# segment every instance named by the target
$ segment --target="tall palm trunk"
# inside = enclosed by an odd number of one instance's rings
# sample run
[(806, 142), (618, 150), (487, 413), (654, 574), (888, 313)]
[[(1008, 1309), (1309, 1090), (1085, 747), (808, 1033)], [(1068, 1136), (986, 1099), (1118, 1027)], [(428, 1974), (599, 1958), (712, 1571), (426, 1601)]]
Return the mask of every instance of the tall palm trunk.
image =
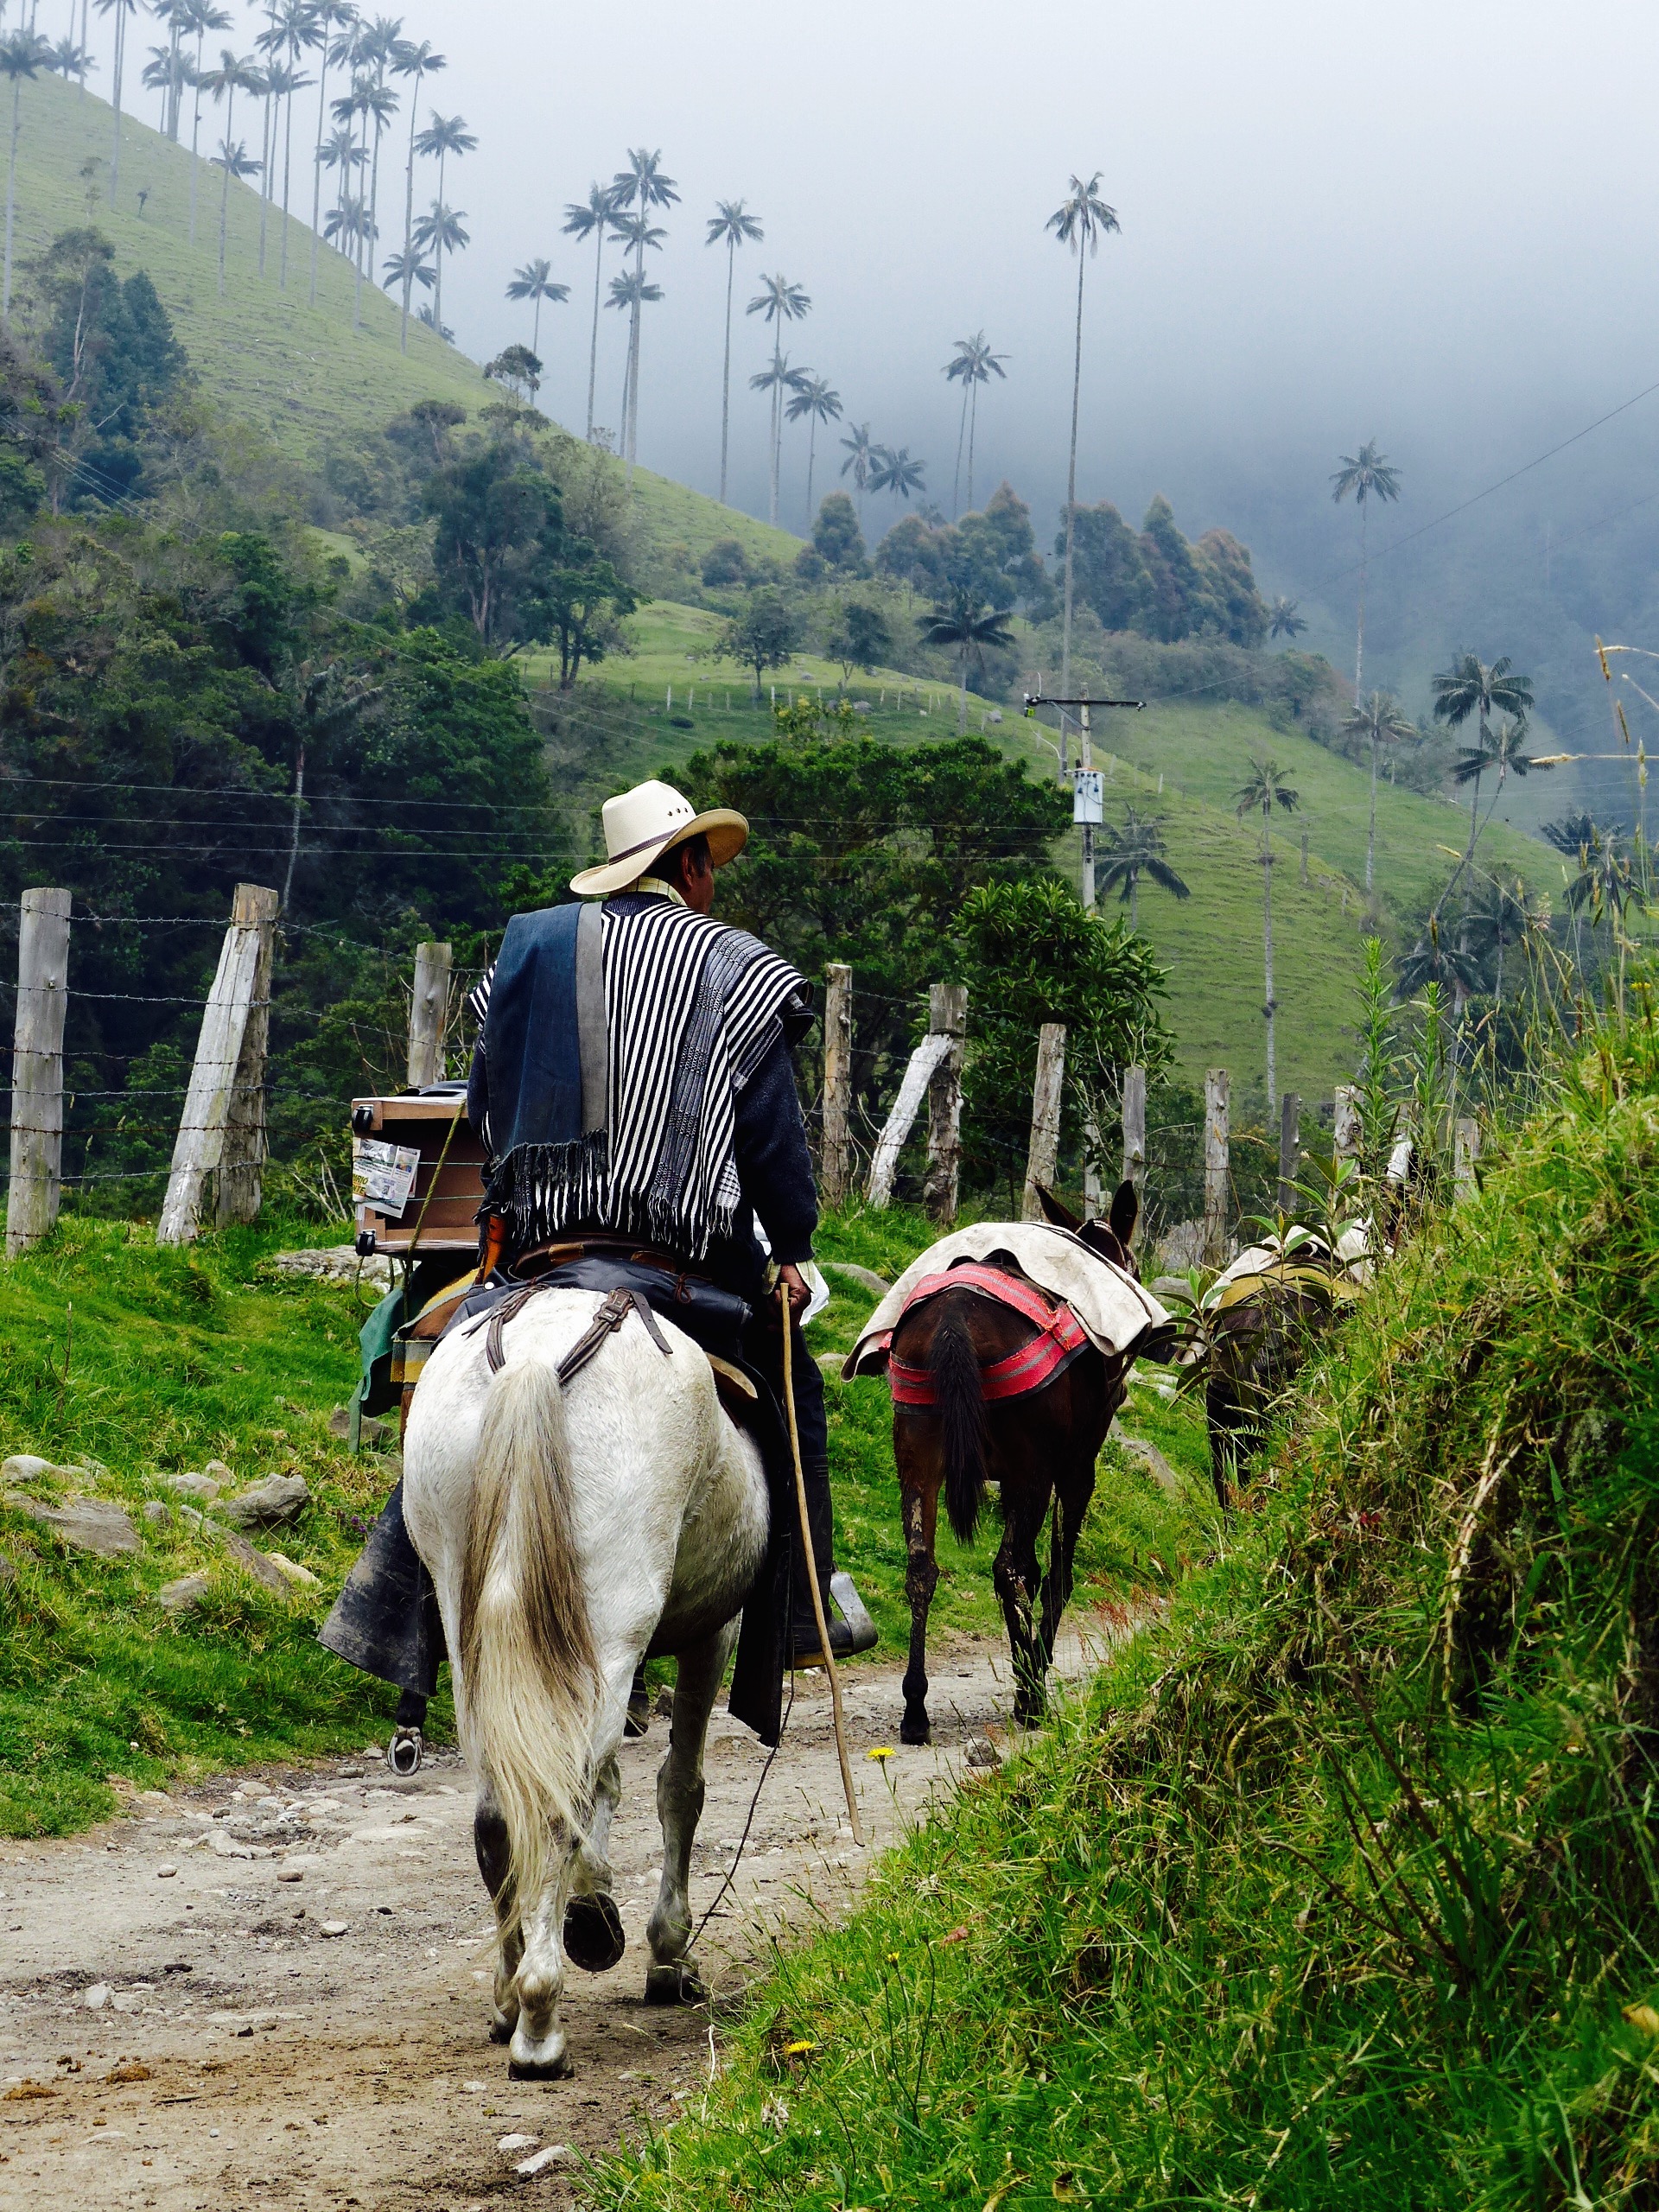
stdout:
[(1358, 496), (1362, 524), (1362, 556), (1360, 569), (1357, 618), (1355, 690), (1355, 703), (1357, 710), (1362, 702), (1363, 656), (1368, 551), (1368, 510), (1363, 490)]
[(772, 415), (769, 464), (769, 520), (772, 527), (778, 527), (779, 517), (781, 429), (781, 325), (779, 321), (774, 345), (773, 380), (772, 387)]
[[(1070, 694), (1070, 659), (1074, 597), (1074, 542), (1076, 487), (1076, 460), (1079, 416), (1083, 299), (1085, 253), (1080, 242), (1078, 252), (1078, 274), (1074, 356), (1074, 385), (1071, 413), (1065, 526), (1061, 692)], [(1062, 732), (1065, 728), (1065, 712), (1062, 709)]]
[(967, 728), (968, 671), (968, 647), (964, 645), (959, 651), (959, 702), (958, 735), (965, 735)]
[(817, 417), (816, 414), (810, 418), (809, 438), (809, 464), (806, 485), (806, 511), (808, 529), (810, 530), (813, 518), (812, 493), (815, 469), (816, 428)]
[(266, 274), (268, 216), (271, 198), (271, 181), (274, 167), (272, 150), (276, 106), (274, 96), (268, 86), (265, 96), (262, 130), (262, 154), (260, 183), (261, 205), (257, 264), (258, 276), (262, 281)]
[(1129, 918), (1132, 934), (1138, 931), (1138, 871), (1132, 870), (1128, 874)]
[(321, 238), (321, 209), (322, 150), (327, 118), (326, 91), (328, 62), (327, 25), (326, 22), (321, 25), (322, 35), (319, 67), (319, 104), (316, 141), (314, 160), (314, 197), (309, 279), (309, 304), (315, 308), (317, 299), (319, 255)]
[(952, 521), (957, 520), (960, 512), (959, 494), (962, 461), (965, 442), (969, 397), (969, 387), (965, 382), (959, 416), (958, 442), (953, 474), (952, 505)]
[(417, 70), (410, 92), (410, 126), (406, 165), (405, 218), (400, 330), (400, 350), (407, 353), (408, 329), (413, 282), (413, 256), (412, 236), (413, 180), (420, 79), (423, 73)]
[(729, 428), (729, 404), (733, 300), (734, 295), (735, 238), (728, 238), (728, 275), (726, 303), (724, 357), (723, 362), (721, 442), (719, 497), (721, 505), (727, 502)]
[(196, 226), (199, 168), (199, 139), (200, 112), (200, 76), (205, 33), (199, 30), (193, 92), (193, 126), (189, 194), (188, 239), (192, 249), (196, 242)]
[(596, 384), (597, 340), (601, 308), (601, 291), (602, 277), (602, 255), (605, 240), (605, 226), (602, 219), (595, 226), (596, 246), (594, 292), (590, 345), (590, 364), (587, 407), (587, 437), (591, 442), (594, 424), (594, 409)]
[[(90, 0), (81, 0), (79, 39), (79, 43), (82, 59), (79, 73), (79, 95), (83, 102), (86, 96), (88, 70), (86, 57), (88, 53)], [(72, 22), (73, 19), (73, 3), (72, 0)]]
[(218, 291), (220, 297), (225, 294), (229, 186), (231, 180), (231, 155), (234, 148), (233, 121), (235, 86), (227, 86), (226, 131), (224, 144), (226, 157), (222, 183), (218, 258)]
[(1378, 766), (1378, 747), (1376, 733), (1373, 729), (1370, 745), (1370, 809), (1365, 875), (1365, 889), (1369, 899), (1373, 892)]
[(1269, 1116), (1277, 1110), (1275, 1041), (1275, 1006), (1274, 985), (1274, 962), (1270, 892), (1273, 860), (1270, 842), (1270, 811), (1264, 808), (1263, 853), (1261, 859), (1263, 868), (1263, 911), (1267, 1092)]
[(969, 511), (973, 512), (974, 504), (975, 453), (976, 429), (977, 379), (972, 385), (969, 414), (967, 499)]
[[(164, 131), (173, 143), (177, 143), (180, 126), (180, 106), (182, 86), (179, 67), (181, 22), (176, 12), (172, 18), (169, 57), (169, 74), (167, 97), (164, 105)], [(72, 23), (73, 11), (72, 0)]]
[(115, 39), (112, 86), (113, 135), (110, 184), (111, 209), (118, 204), (119, 159), (121, 143), (122, 103), (124, 55), (126, 6), (125, 0), (117, 0), (115, 13)]
[(21, 75), (13, 75), (13, 95), (5, 223), (3, 283), (0, 290), (0, 317), (9, 321), (12, 278), (16, 180), (21, 118)]
[(283, 138), (283, 188), (282, 238), (279, 264), (279, 289), (286, 290), (289, 229), (289, 207), (291, 169), (291, 149), (294, 92), (291, 88), (285, 98), (284, 108)]
[[(442, 307), (442, 294), (444, 252), (442, 228), (435, 239), (435, 289), (434, 316), (435, 328), (442, 343), (443, 327)], [(447, 152), (440, 151), (440, 166), (438, 185), (437, 203), (440, 209), (444, 208), (444, 183), (447, 163)]]

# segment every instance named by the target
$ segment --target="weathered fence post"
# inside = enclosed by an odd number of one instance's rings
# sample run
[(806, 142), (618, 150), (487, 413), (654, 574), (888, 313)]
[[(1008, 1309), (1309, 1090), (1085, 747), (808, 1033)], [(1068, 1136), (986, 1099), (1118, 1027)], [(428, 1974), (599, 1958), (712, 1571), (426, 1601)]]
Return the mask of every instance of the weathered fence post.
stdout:
[(1281, 1096), (1277, 1206), (1280, 1212), (1287, 1215), (1294, 1211), (1295, 1196), (1294, 1186), (1300, 1161), (1300, 1128), (1301, 1102), (1300, 1094), (1287, 1091)]
[(884, 1209), (890, 1204), (901, 1150), (938, 1069), (951, 1051), (955, 1040), (949, 1034), (930, 1032), (912, 1053), (895, 1099), (874, 1152), (867, 1188), (867, 1201), (874, 1207)]
[(827, 963), (823, 1017), (823, 1078), (822, 1187), (826, 1203), (837, 1204), (845, 1199), (851, 1184), (852, 1161), (850, 1131), (852, 1090), (852, 969), (848, 963)]
[(417, 945), (411, 1003), (406, 1080), (410, 1090), (420, 1090), (442, 1082), (445, 1070), (444, 1048), (448, 1021), (452, 948), (448, 943), (427, 941)]
[(1147, 1158), (1146, 1111), (1147, 1108), (1147, 1072), (1144, 1067), (1134, 1066), (1125, 1069), (1122, 1087), (1122, 1118), (1123, 1147), (1122, 1179), (1132, 1182), (1144, 1203)]
[[(158, 1244), (190, 1243), (198, 1235), (205, 1179), (225, 1163), (226, 1131), (233, 1100), (259, 1094), (257, 1128), (249, 1139), (238, 1130), (238, 1167), (246, 1165), (245, 1148), (251, 1140), (263, 1148), (263, 1060), (268, 1020), (251, 1024), (262, 969), (266, 980), (260, 1014), (268, 1016), (270, 951), (279, 895), (272, 889), (238, 884), (211, 992), (206, 1006), (157, 1232)], [(257, 1054), (257, 1073), (243, 1056), (249, 1045)]]
[(955, 1222), (958, 1204), (963, 1060), (968, 999), (966, 985), (935, 984), (930, 989), (930, 1033), (946, 1037), (949, 1046), (935, 1068), (929, 1087), (930, 1117), (924, 1204), (931, 1218), (944, 1224)]
[(1333, 1146), (1338, 1160), (1357, 1160), (1361, 1151), (1362, 1130), (1358, 1090), (1354, 1086), (1337, 1086), (1334, 1095)]
[(13, 1259), (50, 1230), (60, 1205), (63, 1115), (62, 1046), (67, 1007), (67, 976), (72, 893), (61, 888), (32, 888), (22, 893), (12, 1086), (6, 1255)]
[(1230, 1077), (1226, 1069), (1211, 1069), (1205, 1077), (1204, 1250), (1206, 1263), (1216, 1268), (1224, 1264), (1228, 1256), (1230, 1212), (1230, 1136), (1229, 1116)]
[(254, 886), (238, 887), (232, 920), (257, 931), (258, 944), (251, 995), (232, 1084), (227, 1099), (216, 1198), (216, 1222), (219, 1226), (251, 1223), (258, 1217), (262, 1198), (262, 1170), (267, 1150), (264, 1079), (269, 1034), (275, 926), (278, 908), (276, 894)]
[(1473, 1118), (1458, 1117), (1453, 1123), (1453, 1173), (1455, 1202), (1459, 1203), (1474, 1195), (1478, 1188), (1476, 1168), (1479, 1153), (1479, 1129), (1478, 1122)]
[(1046, 1022), (1039, 1031), (1028, 1158), (1022, 1205), (1022, 1219), (1039, 1222), (1045, 1218), (1037, 1192), (1037, 1185), (1053, 1185), (1058, 1159), (1066, 1038), (1065, 1025)]

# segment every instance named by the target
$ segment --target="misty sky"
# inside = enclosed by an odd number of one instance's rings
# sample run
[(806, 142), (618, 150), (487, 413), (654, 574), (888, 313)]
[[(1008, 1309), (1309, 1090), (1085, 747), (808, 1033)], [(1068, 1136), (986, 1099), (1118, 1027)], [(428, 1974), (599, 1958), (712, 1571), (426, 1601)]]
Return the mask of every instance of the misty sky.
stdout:
[[(404, 0), (404, 25), (448, 54), (429, 103), (465, 115), (482, 143), (449, 178), (474, 243), (446, 277), (446, 317), (480, 359), (530, 329), (502, 296), (515, 264), (544, 252), (573, 298), (543, 315), (546, 409), (582, 428), (593, 257), (561, 232), (562, 209), (639, 145), (659, 148), (683, 195), (651, 272), (667, 294), (645, 326), (640, 459), (705, 491), (716, 484), (724, 257), (702, 243), (715, 200), (741, 195), (765, 220), (766, 243), (739, 257), (733, 497), (764, 512), (766, 400), (746, 387), (767, 351), (761, 323), (741, 313), (763, 267), (805, 285), (814, 312), (792, 335), (792, 359), (825, 374), (876, 437), (926, 457), (931, 494), (949, 508), (957, 413), (941, 371), (953, 340), (983, 327), (1009, 372), (982, 397), (977, 495), (1006, 474), (1032, 502), (1046, 540), (1064, 489), (1075, 262), (1043, 229), (1073, 169), (1098, 170), (1123, 226), (1088, 270), (1079, 497), (1115, 499), (1133, 518), (1163, 489), (1190, 532), (1219, 522), (1252, 543), (1264, 588), (1297, 592), (1339, 665), (1351, 616), (1353, 514), (1331, 509), (1327, 479), (1337, 454), (1374, 435), (1405, 473), (1406, 497), (1373, 532), (1384, 545), (1658, 378), (1651, 240), (1656, 188), (1647, 101), (1659, 74), (1659, 14), (1630, 5), (1400, 0), (1374, 7), (1197, 0), (1114, 10), (1079, 0), (844, 2), (827, 16), (744, 0), (586, 10), (521, 0)], [(1486, 531), (1573, 531), (1643, 488), (1659, 434), (1659, 395), (1480, 513)], [(1459, 523), (1430, 559), (1378, 569), (1380, 664), (1477, 639), (1483, 607), (1457, 556)], [(624, 319), (601, 316), (598, 420), (618, 421)], [(806, 431), (791, 432), (783, 520), (802, 527)], [(40, 27), (56, 35), (61, 0), (42, 0)]]

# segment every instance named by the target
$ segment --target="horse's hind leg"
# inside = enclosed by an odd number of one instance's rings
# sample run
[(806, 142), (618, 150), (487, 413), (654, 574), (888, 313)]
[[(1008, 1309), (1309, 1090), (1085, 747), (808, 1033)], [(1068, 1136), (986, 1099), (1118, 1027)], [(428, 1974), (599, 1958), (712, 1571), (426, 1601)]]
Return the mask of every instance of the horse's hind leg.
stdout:
[(1040, 1579), (1035, 1546), (1052, 1494), (1049, 1483), (1020, 1484), (1005, 1477), (1002, 1481), (1004, 1535), (993, 1567), (994, 1583), (1003, 1607), (1010, 1643), (1015, 1687), (1013, 1717), (1020, 1726), (1035, 1726), (1042, 1720), (1046, 1707), (1046, 1669), (1034, 1622)]
[(626, 1941), (612, 1892), (613, 1875), (608, 1859), (608, 1838), (621, 1783), (614, 1752), (601, 1764), (595, 1781), (594, 1813), (587, 1834), (577, 1848), (573, 1872), (574, 1893), (566, 1908), (563, 1928), (563, 1947), (571, 1961), (588, 1973), (606, 1972), (620, 1962)]
[(906, 1588), (911, 1611), (911, 1631), (907, 1667), (901, 1685), (905, 1705), (900, 1727), (900, 1740), (907, 1745), (925, 1745), (930, 1741), (931, 1729), (926, 1704), (928, 1684), (925, 1665), (926, 1623), (939, 1576), (935, 1554), (939, 1486), (936, 1468), (931, 1481), (924, 1479), (919, 1487), (905, 1487), (901, 1493), (901, 1508), (907, 1551)]
[(704, 1802), (702, 1758), (709, 1716), (739, 1626), (734, 1619), (710, 1637), (679, 1654), (668, 1752), (657, 1776), (657, 1801), (663, 1836), (664, 1859), (658, 1897), (646, 1930), (652, 1961), (646, 1973), (645, 1998), (648, 2003), (701, 2002), (708, 1993), (690, 1953), (691, 1921), (689, 1895), (690, 1852)]
[(518, 2023), (519, 2006), (515, 1984), (524, 1946), (522, 1930), (513, 1915), (509, 1870), (509, 1843), (505, 1821), (486, 1783), (481, 1787), (474, 1814), (474, 1847), (480, 1871), (495, 1909), (498, 1925), (498, 1948), (494, 1970), (490, 2035), (492, 2041), (505, 2044), (512, 2038)]

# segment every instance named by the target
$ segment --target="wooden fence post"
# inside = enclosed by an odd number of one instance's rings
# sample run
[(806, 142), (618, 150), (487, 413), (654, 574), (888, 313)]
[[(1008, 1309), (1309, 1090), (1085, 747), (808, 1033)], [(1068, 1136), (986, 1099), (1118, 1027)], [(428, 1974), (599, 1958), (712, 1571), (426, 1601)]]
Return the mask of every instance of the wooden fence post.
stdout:
[(1453, 1159), (1454, 1202), (1460, 1203), (1475, 1195), (1478, 1188), (1476, 1166), (1479, 1153), (1479, 1127), (1475, 1118), (1458, 1117), (1453, 1123)]
[[(193, 1242), (199, 1231), (205, 1180), (225, 1163), (226, 1132), (233, 1101), (260, 1095), (257, 1128), (251, 1139), (263, 1148), (263, 1060), (267, 1022), (256, 1023), (251, 1041), (249, 1034), (262, 968), (267, 980), (261, 1014), (268, 1015), (270, 950), (279, 896), (273, 889), (238, 884), (211, 992), (205, 1008), (192, 1075), (183, 1109), (157, 1233), (159, 1245)], [(237, 1168), (246, 1166), (248, 1141), (238, 1125)], [(250, 1041), (257, 1054), (258, 1074), (252, 1078), (243, 1054)]]
[(1362, 1130), (1357, 1088), (1354, 1086), (1337, 1086), (1334, 1095), (1333, 1143), (1338, 1160), (1357, 1160), (1361, 1150)]
[(1122, 1179), (1133, 1183), (1144, 1203), (1147, 1154), (1146, 1142), (1147, 1072), (1144, 1067), (1132, 1066), (1125, 1070), (1122, 1088), (1122, 1117), (1123, 1146)]
[(1277, 1209), (1282, 1214), (1290, 1214), (1294, 1209), (1294, 1185), (1300, 1162), (1300, 1127), (1301, 1103), (1300, 1095), (1288, 1090), (1281, 1096)]
[(849, 1194), (852, 1177), (851, 1122), (853, 1021), (852, 1017), (852, 968), (846, 963), (826, 964), (823, 1030), (823, 1083), (822, 1167), (822, 1190), (827, 1204), (840, 1204)]
[(445, 1067), (444, 1049), (448, 1021), (452, 946), (447, 943), (427, 941), (417, 945), (411, 1003), (406, 1077), (409, 1089), (420, 1090), (443, 1081)]
[(912, 1053), (896, 1097), (874, 1149), (867, 1188), (867, 1200), (871, 1206), (883, 1210), (890, 1204), (900, 1154), (937, 1070), (950, 1052), (954, 1040), (949, 1034), (929, 1033)]
[(6, 1233), (6, 1257), (14, 1258), (48, 1233), (57, 1217), (60, 1205), (63, 1116), (62, 1047), (67, 1006), (67, 976), (72, 893), (64, 888), (24, 889), (21, 901)]
[(1023, 1195), (1022, 1218), (1029, 1222), (1045, 1219), (1036, 1186), (1039, 1184), (1052, 1187), (1058, 1159), (1066, 1038), (1065, 1025), (1046, 1022), (1039, 1032), (1028, 1160)]
[(278, 907), (276, 894), (255, 886), (238, 887), (232, 922), (257, 931), (258, 943), (251, 999), (232, 1084), (227, 1098), (216, 1198), (216, 1225), (252, 1223), (258, 1216), (262, 1197), (262, 1169), (267, 1149), (264, 1082), (269, 1034), (275, 927)]
[(956, 1220), (958, 1205), (963, 1060), (968, 999), (966, 985), (935, 984), (930, 989), (930, 1034), (945, 1036), (950, 1041), (931, 1078), (927, 1166), (924, 1190), (924, 1204), (931, 1218), (946, 1225)]
[(1230, 1240), (1230, 1136), (1229, 1116), (1230, 1077), (1226, 1069), (1211, 1069), (1205, 1077), (1204, 1246), (1205, 1263), (1218, 1268), (1225, 1264)]

